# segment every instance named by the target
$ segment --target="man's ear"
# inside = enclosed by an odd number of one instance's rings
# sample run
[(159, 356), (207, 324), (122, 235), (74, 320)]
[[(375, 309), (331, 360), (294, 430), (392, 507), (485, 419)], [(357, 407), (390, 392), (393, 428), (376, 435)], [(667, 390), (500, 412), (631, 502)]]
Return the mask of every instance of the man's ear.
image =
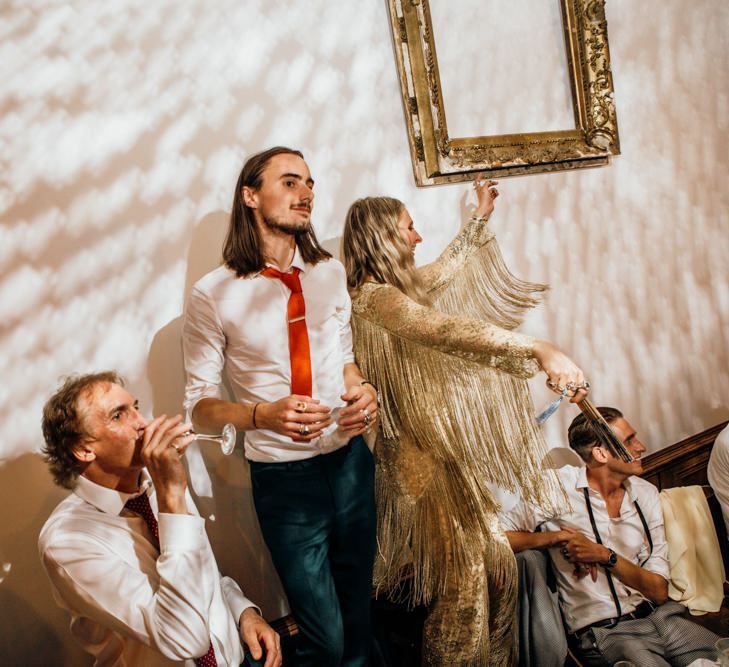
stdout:
[(82, 443), (79, 443), (72, 448), (72, 452), (75, 457), (80, 461), (84, 463), (89, 463), (95, 459), (96, 457), (95, 451), (90, 447), (88, 443)]
[(248, 186), (243, 186), (242, 191), (242, 197), (245, 205), (250, 208), (254, 209), (258, 207), (256, 194), (254, 190)]
[(606, 463), (608, 459), (607, 453), (603, 447), (597, 444), (592, 447), (591, 453), (593, 460), (599, 463)]

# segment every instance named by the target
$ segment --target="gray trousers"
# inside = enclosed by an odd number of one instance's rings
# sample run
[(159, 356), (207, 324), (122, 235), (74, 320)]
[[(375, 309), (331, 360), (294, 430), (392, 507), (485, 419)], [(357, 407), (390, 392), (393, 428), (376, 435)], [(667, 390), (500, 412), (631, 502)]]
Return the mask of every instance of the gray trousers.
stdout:
[(593, 628), (581, 635), (577, 643), (571, 646), (582, 663), (588, 667), (610, 665), (620, 660), (627, 660), (643, 667), (683, 667), (700, 658), (715, 660), (714, 644), (718, 638), (716, 634), (685, 617), (686, 608), (677, 602), (668, 601), (654, 610), (649, 616), (639, 619), (622, 621), (615, 628)]
[(548, 554), (537, 550), (528, 550), (516, 554), (519, 582), (518, 598), (519, 602), (519, 667), (563, 667), (567, 653), (567, 643), (556, 592), (552, 591), (548, 583)]

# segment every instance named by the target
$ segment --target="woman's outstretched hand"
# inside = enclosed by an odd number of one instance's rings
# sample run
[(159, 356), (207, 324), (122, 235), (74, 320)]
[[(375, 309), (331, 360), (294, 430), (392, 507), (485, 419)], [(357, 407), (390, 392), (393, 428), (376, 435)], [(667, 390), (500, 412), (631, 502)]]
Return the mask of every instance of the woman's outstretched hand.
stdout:
[(535, 357), (547, 376), (546, 384), (554, 392), (560, 394), (565, 393), (573, 403), (578, 403), (586, 397), (589, 391), (589, 383), (585, 380), (583, 372), (571, 359), (552, 343), (539, 339), (534, 346)]
[(500, 195), (496, 187), (499, 182), (492, 180), (488, 180), (480, 175), (474, 179), (473, 186), (478, 199), (478, 203), (477, 208), (474, 214), (478, 219), (482, 217), (488, 219), (494, 210), (494, 200)]

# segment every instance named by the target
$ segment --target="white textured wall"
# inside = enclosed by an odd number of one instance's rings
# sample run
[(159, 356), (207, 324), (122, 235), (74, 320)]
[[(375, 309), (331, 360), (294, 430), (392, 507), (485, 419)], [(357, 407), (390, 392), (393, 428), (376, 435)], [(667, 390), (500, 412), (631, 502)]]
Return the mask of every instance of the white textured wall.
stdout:
[[(179, 336), (182, 307), (191, 283), (216, 264), (234, 182), (245, 155), (278, 142), (303, 148), (317, 183), (315, 226), (328, 247), (337, 249), (345, 209), (355, 197), (385, 192), (406, 200), (424, 237), (420, 260), (432, 260), (456, 231), (465, 205), (465, 185), (414, 188), (384, 0), (283, 2), (279, 0), (61, 2), (6, 0), (0, 9), (0, 340), (2, 437), (0, 447), (0, 649), (4, 664), (85, 664), (68, 637), (66, 616), (54, 606), (34, 549), (38, 530), (63, 493), (53, 487), (36, 453), (40, 446), (40, 406), (64, 373), (116, 367), (150, 413), (179, 411), (183, 389)], [(729, 6), (722, 0), (607, 0), (622, 153), (609, 168), (502, 180), (495, 226), (514, 272), (553, 285), (548, 301), (525, 325), (529, 332), (555, 340), (583, 364), (593, 384), (595, 402), (621, 405), (655, 450), (729, 417), (729, 351), (725, 333), (729, 324), (729, 193), (726, 186), (729, 157)], [(238, 577), (271, 617), (285, 609), (252, 519), (247, 472), (241, 457), (206, 456), (214, 498), (201, 500), (222, 569)], [(564, 408), (548, 425), (548, 436), (555, 445), (573, 411)], [(549, 397), (535, 382), (535, 400), (539, 406)]]

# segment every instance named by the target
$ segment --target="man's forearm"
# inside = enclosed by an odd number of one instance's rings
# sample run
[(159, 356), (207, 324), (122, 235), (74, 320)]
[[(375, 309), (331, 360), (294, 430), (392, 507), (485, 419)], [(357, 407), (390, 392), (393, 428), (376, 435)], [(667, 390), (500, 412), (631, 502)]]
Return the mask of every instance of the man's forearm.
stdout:
[(518, 553), (525, 550), (532, 549), (543, 549), (555, 546), (564, 543), (565, 539), (564, 535), (562, 531), (548, 531), (536, 532), (514, 531), (505, 531), (506, 536), (514, 553)]
[(349, 363), (344, 365), (343, 373), (345, 388), (349, 390), (354, 387), (361, 385), (362, 382), (366, 380), (362, 374), (357, 364), (355, 363)]
[(624, 584), (639, 591), (653, 602), (660, 605), (667, 601), (668, 597), (668, 583), (664, 578), (657, 574), (649, 571), (626, 559), (618, 554), (617, 564), (609, 570), (611, 574), (621, 581)]
[(214, 398), (203, 398), (195, 404), (191, 417), (195, 428), (204, 431), (219, 431), (226, 423), (232, 423), (240, 431), (254, 430), (253, 419), (253, 409), (255, 404), (241, 404)]

